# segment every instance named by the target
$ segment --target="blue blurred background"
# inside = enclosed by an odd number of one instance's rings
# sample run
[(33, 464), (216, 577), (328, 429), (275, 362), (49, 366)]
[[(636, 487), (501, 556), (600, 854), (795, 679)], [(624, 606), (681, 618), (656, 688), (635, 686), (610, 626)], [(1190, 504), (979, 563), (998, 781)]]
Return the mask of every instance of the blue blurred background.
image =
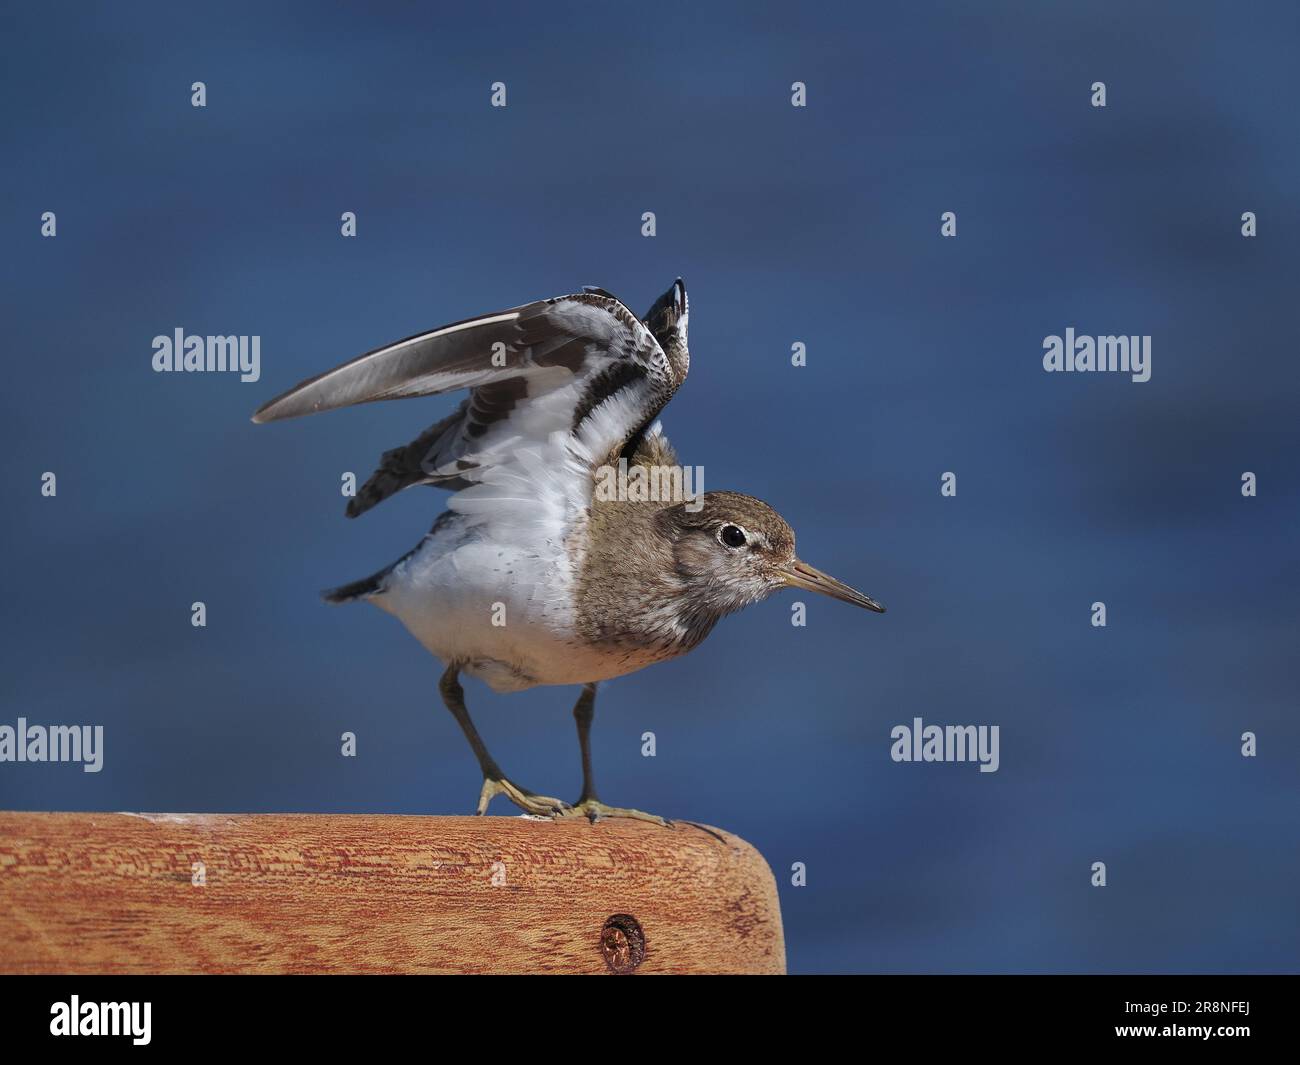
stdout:
[[(440, 667), (389, 617), (365, 606), (327, 609), (317, 590), (371, 573), (412, 546), (444, 505), (442, 492), (416, 489), (349, 523), (338, 485), (451, 409), (452, 397), (379, 405), (263, 428), (247, 416), (273, 393), (370, 347), (451, 320), (598, 283), (641, 312), (681, 273), (692, 292), (692, 377), (664, 418), (684, 462), (705, 465), (706, 483), (766, 498), (797, 527), (801, 555), (886, 602), (884, 618), (821, 600), (792, 628), (789, 593), (725, 622), (689, 657), (602, 686), (595, 729), (596, 774), (606, 800), (720, 825), (754, 842), (774, 867), (792, 971), (1295, 971), (1300, 953), (1300, 733), (1296, 712), (1300, 427), (1295, 333), (1300, 15), (1293, 4), (898, 5), (660, 4), (214, 5), (4, 6), (2, 280), (8, 369), (0, 400), (6, 499), (3, 722), (105, 724), (105, 769), (0, 764), (2, 809), (468, 813), (480, 787), (475, 763), (435, 690)], [(576, 797), (580, 776), (568, 688), (499, 696), (470, 681), (467, 699), (497, 760), (532, 789)], [(151, 372), (151, 338), (176, 329), (262, 336), (262, 381)], [(1153, 335), (1153, 379), (1043, 373), (1042, 339), (1066, 329)], [(891, 762), (889, 729), (913, 720), (1001, 726), (1001, 770)], [(339, 757), (342, 731), (358, 733), (359, 757)], [(940, 498), (941, 472), (958, 473), (958, 497)], [(506, 82), (509, 107), (489, 107), (489, 85)], [(339, 236), (341, 212), (357, 212), (357, 239)], [(41, 212), (57, 212), (58, 238), (40, 237)], [(1257, 212), (1259, 237), (1241, 237), (1241, 212)], [(1244, 470), (1259, 475), (1258, 498), (1240, 496)], [(190, 626), (192, 601), (207, 602), (208, 627)], [(808, 83), (808, 107), (790, 107), (794, 80)], [(658, 236), (640, 236), (641, 212), (657, 212)], [(207, 83), (207, 109), (190, 107), (193, 81)], [(959, 236), (940, 238), (940, 213), (952, 210)], [(1245, 730), (1259, 735), (1259, 757), (1240, 755)], [(1089, 625), (1095, 600), (1108, 604), (1107, 628)], [(641, 757), (642, 732), (657, 733), (658, 757)], [(1109, 886), (1089, 886), (1096, 860), (1107, 862)], [(58, 473), (56, 499), (38, 491), (45, 470)], [(1108, 107), (1089, 106), (1096, 80), (1107, 83)], [(794, 341), (807, 344), (808, 366), (789, 365)]]

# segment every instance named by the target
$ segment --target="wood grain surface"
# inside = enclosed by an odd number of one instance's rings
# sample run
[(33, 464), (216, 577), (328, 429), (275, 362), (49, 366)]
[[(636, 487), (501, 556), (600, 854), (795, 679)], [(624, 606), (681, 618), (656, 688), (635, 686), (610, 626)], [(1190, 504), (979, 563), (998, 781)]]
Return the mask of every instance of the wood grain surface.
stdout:
[(611, 968), (646, 973), (784, 973), (784, 942), (773, 874), (757, 851), (736, 837), (679, 823), (670, 828), (626, 820), (553, 822), (515, 817), (37, 813), (0, 813), (0, 970), (11, 973), (379, 973), (609, 973)]

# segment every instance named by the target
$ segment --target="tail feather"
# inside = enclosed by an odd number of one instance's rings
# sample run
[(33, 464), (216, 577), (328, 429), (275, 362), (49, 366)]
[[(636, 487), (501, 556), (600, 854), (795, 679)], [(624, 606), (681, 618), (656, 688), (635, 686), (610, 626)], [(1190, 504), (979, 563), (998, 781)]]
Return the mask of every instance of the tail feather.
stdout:
[(367, 598), (382, 591), (385, 577), (389, 571), (387, 569), (369, 577), (342, 585), (335, 588), (322, 591), (321, 596), (328, 603), (337, 604)]
[(370, 598), (386, 591), (390, 576), (396, 568), (416, 554), (426, 543), (442, 529), (454, 521), (459, 515), (453, 511), (444, 511), (434, 522), (429, 532), (418, 544), (399, 559), (371, 576), (321, 592), (322, 598), (329, 603), (340, 603)]

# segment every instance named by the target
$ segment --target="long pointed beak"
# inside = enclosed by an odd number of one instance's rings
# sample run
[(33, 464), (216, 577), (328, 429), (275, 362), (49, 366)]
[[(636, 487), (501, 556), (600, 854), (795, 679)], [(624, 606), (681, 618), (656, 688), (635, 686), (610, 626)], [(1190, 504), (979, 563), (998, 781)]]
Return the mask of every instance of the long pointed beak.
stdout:
[(788, 586), (810, 590), (880, 613), (885, 613), (885, 607), (866, 595), (800, 560), (796, 559), (790, 566), (782, 571)]

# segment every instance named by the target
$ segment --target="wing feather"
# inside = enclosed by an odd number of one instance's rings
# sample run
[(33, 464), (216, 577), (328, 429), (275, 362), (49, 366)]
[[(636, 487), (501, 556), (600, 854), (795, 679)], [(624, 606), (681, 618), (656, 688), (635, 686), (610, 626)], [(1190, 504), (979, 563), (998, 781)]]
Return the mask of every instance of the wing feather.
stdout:
[[(568, 476), (590, 480), (590, 470), (642, 436), (687, 375), (685, 287), (680, 280), (654, 304), (644, 324), (623, 303), (599, 289), (558, 297), (458, 322), (381, 347), (306, 381), (265, 404), (253, 416), (253, 422), (264, 423), (359, 404), (470, 389), (460, 407), (407, 445), (385, 453), (377, 470), (348, 505), (348, 516), (356, 516), (398, 491), (415, 484), (434, 484), (459, 491), (481, 486), (462, 502), (469, 507), (478, 499), (512, 483), (544, 453), (552, 456), (560, 433)], [(501, 467), (521, 466), (511, 474)]]

